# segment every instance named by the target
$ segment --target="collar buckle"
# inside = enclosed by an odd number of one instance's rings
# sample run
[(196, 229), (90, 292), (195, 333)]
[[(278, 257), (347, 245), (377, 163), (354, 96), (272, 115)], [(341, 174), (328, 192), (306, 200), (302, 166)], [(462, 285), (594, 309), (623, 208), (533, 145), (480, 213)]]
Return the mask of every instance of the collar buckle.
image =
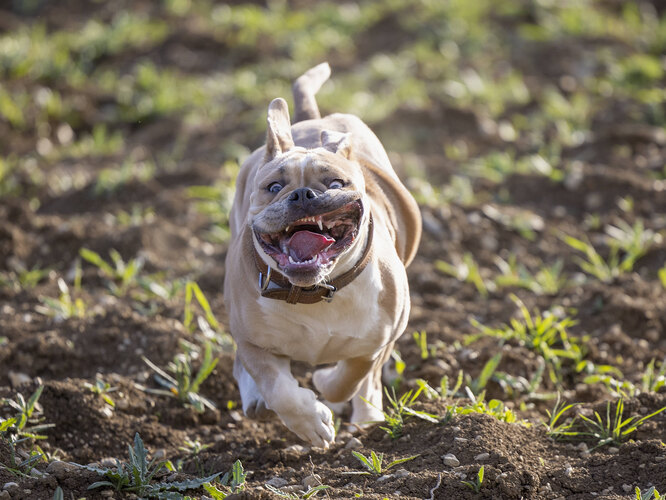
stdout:
[(337, 291), (336, 287), (330, 284), (324, 283), (322, 283), (318, 285), (318, 286), (327, 290), (329, 292), (324, 296), (322, 296), (322, 299), (329, 303), (333, 300), (334, 296)]
[(259, 275), (259, 287), (261, 292), (263, 292), (267, 290), (270, 284), (271, 279), (272, 269), (270, 266), (267, 266), (266, 276), (264, 277), (263, 273), (260, 270)]

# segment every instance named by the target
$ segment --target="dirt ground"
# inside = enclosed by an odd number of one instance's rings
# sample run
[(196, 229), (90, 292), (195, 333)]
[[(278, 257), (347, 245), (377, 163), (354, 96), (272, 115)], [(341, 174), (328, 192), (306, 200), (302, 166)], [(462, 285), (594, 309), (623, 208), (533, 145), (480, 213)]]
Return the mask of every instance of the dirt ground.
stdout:
[[(53, 425), (39, 445), (51, 458), (85, 465), (114, 457), (127, 460), (127, 448), (138, 431), (149, 451), (182, 466), (170, 479), (224, 472), (239, 458), (248, 474), (246, 491), (232, 498), (279, 498), (262, 486), (277, 477), (303, 490), (302, 481), (311, 475), (330, 488), (317, 494), (321, 498), (382, 498), (605, 499), (634, 498), (634, 488), (666, 490), (666, 411), (652, 418), (621, 444), (594, 448), (593, 439), (556, 440), (549, 437), (542, 423), (555, 401), (527, 395), (507, 395), (495, 378), (489, 382), (486, 399), (497, 398), (516, 411), (519, 422), (507, 423), (486, 414), (466, 414), (435, 424), (415, 418), (408, 419), (402, 436), (392, 440), (378, 425), (350, 434), (343, 423), (334, 447), (326, 451), (310, 448), (276, 422), (256, 422), (243, 417), (232, 371), (233, 353), (218, 352), (219, 363), (200, 391), (219, 408), (199, 413), (174, 399), (141, 390), (158, 387), (142, 356), (165, 368), (183, 340), (196, 341), (183, 325), (183, 299), (110, 295), (108, 281), (90, 263), (82, 263), (81, 288), (74, 293), (88, 306), (86, 317), (58, 319), (39, 313), (44, 297), (58, 297), (58, 277), (64, 276), (73, 290), (74, 264), (83, 246), (106, 257), (113, 247), (127, 261), (141, 255), (144, 273), (196, 280), (223, 326), (226, 319), (222, 298), (226, 243), (207, 241), (211, 220), (195, 208), (187, 188), (217, 183), (228, 154), (216, 148), (219, 136), (255, 148), (261, 139), (257, 133), (243, 134), (234, 123), (219, 123), (192, 133), (176, 114), (125, 126), (126, 150), (155, 157), (169, 153), (180, 135), (186, 134), (184, 159), (173, 169), (159, 169), (150, 180), (133, 179), (103, 195), (95, 194), (91, 175), (108, 165), (103, 161), (66, 158), (51, 165), (51, 174), (65, 176), (83, 172), (83, 184), (58, 191), (23, 178), (23, 195), (0, 197), (0, 272), (37, 268), (51, 270), (35, 287), (0, 287), (0, 398), (28, 397), (40, 384), (45, 387), (39, 402), (44, 420)], [(476, 331), (470, 320), (497, 327), (519, 313), (510, 293), (516, 293), (530, 310), (558, 307), (576, 321), (568, 333), (584, 340), (585, 359), (597, 365), (614, 365), (635, 385), (651, 359), (666, 360), (666, 292), (657, 275), (666, 260), (666, 238), (658, 239), (630, 271), (607, 282), (584, 278), (575, 260), (580, 254), (560, 239), (562, 233), (602, 242), (603, 228), (621, 219), (631, 224), (640, 219), (647, 229), (663, 235), (666, 228), (666, 141), (662, 128), (645, 124), (643, 115), (620, 98), (609, 97), (606, 108), (598, 111), (586, 141), (562, 149), (562, 161), (578, 165), (563, 182), (533, 173), (512, 173), (495, 184), (475, 178), (476, 198), (470, 203), (421, 203), (425, 231), (417, 258), (409, 269), (413, 309), (408, 327), (397, 348), (406, 366), (397, 393), (416, 387), (418, 377), (438, 388), (443, 375), (455, 380), (460, 369), (474, 379), (494, 353), (502, 351), (499, 371), (530, 380), (539, 365), (535, 352), (513, 340), (502, 345), (489, 336), (467, 346), (465, 338)], [(443, 144), (464, 141), (479, 154), (502, 145), (497, 132), (488, 132), (475, 112), (438, 103), (429, 109), (404, 108), (372, 125), (404, 178), (416, 160), (432, 184), (446, 184), (456, 172), (456, 161), (440, 159)], [(496, 255), (530, 266), (561, 260), (570, 284), (551, 294), (537, 294), (518, 287), (496, 288), (483, 297), (473, 285), (437, 270), (436, 260), (452, 262), (470, 252), (485, 274), (496, 271)], [(258, 55), (233, 53), (214, 40), (193, 36), (191, 26), (174, 24), (171, 35), (147, 53), (124, 53), (98, 63), (119, 68), (142, 56), (167, 67), (185, 64), (177, 53), (193, 54), (185, 71), (202, 72), (238, 67)], [(86, 491), (99, 476), (81, 469), (61, 468), (40, 460), (33, 475), (18, 475), (0, 466), (0, 499), (50, 499), (59, 485), (67, 498), (132, 498), (109, 489)], [(562, 84), (562, 76), (583, 57), (585, 46), (545, 43), (516, 53), (513, 62), (532, 82)], [(566, 365), (559, 390), (566, 401), (581, 403), (572, 413), (605, 415), (607, 402), (618, 401), (603, 385), (582, 383), (585, 375)], [(102, 4), (68, 2), (43, 6), (52, 30), (107, 11)], [(418, 454), (381, 477), (347, 474), (361, 468), (352, 451), (385, 453), (385, 462)], [(4, 154), (28, 155), (36, 147), (37, 137), (0, 121)], [(666, 406), (666, 389), (626, 399), (625, 415), (647, 415)], [(369, 53), (384, 45), (395, 19), (382, 19), (360, 39)], [(429, 399), (422, 395), (415, 407), (443, 417), (451, 403), (468, 404), (464, 398)], [(91, 124), (101, 117), (108, 95), (80, 94)], [(6, 31), (15, 23), (34, 23), (37, 15), (0, 5)], [(113, 408), (85, 386), (98, 377), (115, 387)], [(151, 209), (151, 215), (133, 224), (120, 224), (110, 213)], [(409, 153), (391, 151), (391, 139), (412, 134), (417, 147)], [(431, 354), (424, 360), (411, 332), (426, 330)], [(355, 62), (340, 57), (339, 71), (351, 72), (372, 54), (359, 51)], [(460, 482), (473, 479), (482, 465), (486, 474), (479, 494)], [(534, 221), (529, 239), (510, 222), (517, 219)], [(187, 439), (211, 446), (195, 455), (182, 447)], [(12, 462), (8, 445), (0, 442), (0, 465)], [(295, 366), (302, 383), (310, 384), (310, 367)], [(542, 393), (554, 394), (558, 388), (544, 375)], [(242, 109), (261, 122), (266, 109)], [(460, 465), (446, 465), (441, 456), (454, 454)], [(7, 418), (12, 412), (4, 406), (0, 415)]]

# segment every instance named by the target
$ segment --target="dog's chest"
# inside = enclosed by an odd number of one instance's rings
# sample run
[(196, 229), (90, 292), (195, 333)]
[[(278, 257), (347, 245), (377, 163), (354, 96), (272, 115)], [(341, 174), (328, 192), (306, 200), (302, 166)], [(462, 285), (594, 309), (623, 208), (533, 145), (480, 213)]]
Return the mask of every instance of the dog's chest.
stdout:
[(379, 280), (368, 278), (356, 281), (338, 292), (333, 301), (307, 305), (291, 305), (271, 299), (262, 299), (259, 304), (264, 315), (266, 328), (264, 332), (255, 336), (254, 341), (262, 347), (276, 354), (312, 364), (330, 363), (343, 359), (371, 355), (390, 340), (392, 321), (379, 305), (381, 286)]

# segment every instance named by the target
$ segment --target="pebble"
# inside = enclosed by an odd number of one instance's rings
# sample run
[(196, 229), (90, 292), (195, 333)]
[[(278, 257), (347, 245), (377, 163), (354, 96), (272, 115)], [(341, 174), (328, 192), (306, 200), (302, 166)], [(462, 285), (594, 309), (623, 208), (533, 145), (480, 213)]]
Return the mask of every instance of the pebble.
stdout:
[(48, 476), (48, 474), (40, 471), (38, 469), (34, 468), (33, 467), (30, 471), (30, 476), (36, 478), (43, 478)]
[(350, 449), (354, 450), (362, 448), (363, 446), (362, 442), (357, 438), (356, 437), (352, 437), (347, 443), (345, 446), (345, 449)]
[(403, 468), (400, 468), (393, 474), (395, 478), (401, 478), (408, 477), (410, 474), (410, 472)]
[(110, 406), (106, 405), (105, 406), (105, 407), (100, 410), (100, 414), (105, 418), (111, 418), (113, 415), (113, 410)]
[(24, 384), (30, 383), (32, 381), (31, 377), (25, 374), (20, 372), (10, 371), (8, 375), (10, 381), (11, 387), (15, 388)]
[(310, 489), (322, 484), (321, 478), (319, 475), (315, 474), (310, 474), (312, 475), (307, 476), (302, 480), (302, 484), (305, 488)]
[(618, 454), (619, 452), (619, 448), (615, 447), (610, 447), (607, 449), (608, 453), (613, 454)]
[(467, 438), (459, 437), (454, 437), (454, 442), (460, 444), (467, 443), (468, 439)]
[(571, 466), (567, 466), (564, 471), (564, 475), (567, 477), (571, 477), (573, 473), (573, 469)]
[(381, 482), (386, 481), (393, 478), (393, 475), (389, 475), (384, 475), (380, 476), (377, 480), (377, 482)]
[(0, 492), (0, 500), (10, 500), (11, 498), (10, 492), (3, 490), (1, 491)]
[(266, 485), (271, 486), (275, 488), (281, 488), (287, 485), (288, 481), (282, 478), (278, 477), (274, 477), (265, 483)]
[(474, 458), (475, 461), (485, 461), (489, 459), (490, 458), (490, 454), (486, 452), (476, 455)]
[(238, 422), (242, 421), (243, 418), (239, 412), (235, 410), (233, 410), (229, 412), (229, 416), (236, 422)]
[(460, 462), (455, 455), (448, 453), (450, 454), (446, 454), (441, 457), (444, 464), (448, 466), (455, 467), (459, 466)]
[(304, 453), (308, 452), (309, 448), (303, 446), (298, 444), (294, 444), (285, 448), (285, 451), (289, 452)]
[(15, 482), (7, 482), (2, 486), (3, 491), (8, 491), (12, 490), (20, 488), (19, 487), (19, 485)]
[(586, 443), (582, 442), (575, 448), (582, 452), (588, 451), (588, 447)]
[(108, 457), (101, 459), (99, 463), (101, 467), (107, 467), (105, 468), (115, 467), (117, 463), (116, 458), (112, 457)]
[(113, 498), (114, 492), (113, 490), (104, 490), (100, 492), (100, 496), (107, 498)]
[(336, 437), (336, 441), (341, 443), (346, 441), (352, 438), (352, 434), (350, 432), (346, 431), (343, 430), (338, 433)]
[(623, 484), (622, 487), (623, 491), (624, 491), (627, 493), (629, 493), (635, 489), (630, 485), (628, 484)]

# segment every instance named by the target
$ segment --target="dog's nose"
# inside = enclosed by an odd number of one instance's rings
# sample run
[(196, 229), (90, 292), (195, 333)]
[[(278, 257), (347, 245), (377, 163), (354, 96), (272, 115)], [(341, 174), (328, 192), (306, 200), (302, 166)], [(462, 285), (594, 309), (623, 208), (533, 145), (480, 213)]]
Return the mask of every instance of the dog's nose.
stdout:
[(317, 194), (312, 189), (308, 188), (298, 188), (291, 192), (288, 198), (289, 201), (295, 203), (300, 203), (302, 204), (317, 197)]

